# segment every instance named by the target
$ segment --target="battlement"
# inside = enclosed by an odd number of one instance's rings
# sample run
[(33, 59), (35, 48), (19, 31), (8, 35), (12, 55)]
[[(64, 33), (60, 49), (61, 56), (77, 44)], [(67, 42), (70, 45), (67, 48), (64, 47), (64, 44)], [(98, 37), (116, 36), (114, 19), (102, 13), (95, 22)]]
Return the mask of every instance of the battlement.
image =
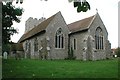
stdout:
[(40, 18), (40, 19), (29, 17), (27, 21), (26, 19), (25, 26), (25, 33), (29, 31), (39, 24), (45, 20), (47, 19), (43, 17)]

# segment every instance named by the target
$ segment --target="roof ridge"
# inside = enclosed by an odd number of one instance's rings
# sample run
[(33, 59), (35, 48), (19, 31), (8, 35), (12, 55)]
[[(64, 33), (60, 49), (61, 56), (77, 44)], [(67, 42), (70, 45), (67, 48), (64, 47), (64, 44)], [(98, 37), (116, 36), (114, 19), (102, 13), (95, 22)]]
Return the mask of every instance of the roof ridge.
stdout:
[[(75, 21), (71, 23), (70, 24), (82, 21), (83, 20), (90, 18), (95, 16), (97, 14), (90, 16), (82, 19), (80, 20)], [(68, 25), (69, 25), (69, 24), (68, 23)]]

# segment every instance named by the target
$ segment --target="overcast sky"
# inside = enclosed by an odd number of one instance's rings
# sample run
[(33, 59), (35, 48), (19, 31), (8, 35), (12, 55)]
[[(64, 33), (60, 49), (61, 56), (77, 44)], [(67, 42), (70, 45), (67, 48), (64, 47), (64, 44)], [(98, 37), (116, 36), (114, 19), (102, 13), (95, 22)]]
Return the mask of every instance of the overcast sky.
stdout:
[(90, 4), (91, 8), (92, 9), (86, 12), (77, 13), (77, 12), (76, 8), (73, 7), (73, 3), (69, 3), (68, 0), (50, 0), (46, 1), (38, 0), (23, 0), (23, 4), (17, 4), (14, 6), (18, 7), (22, 7), (24, 10), (24, 12), (21, 18), (21, 22), (19, 23), (14, 23), (14, 25), (13, 26), (18, 29), (19, 33), (20, 34), (14, 34), (16, 35), (12, 36), (12, 40), (13, 42), (17, 42), (24, 33), (25, 29), (25, 21), (30, 17), (36, 18), (38, 19), (42, 17), (44, 17), (48, 18), (53, 15), (57, 13), (58, 11), (62, 11), (61, 12), (67, 24), (72, 23), (70, 22), (74, 22), (93, 15), (96, 14), (96, 9), (97, 9), (100, 16), (102, 20), (105, 25), (108, 32), (108, 38), (111, 43), (111, 47), (114, 48), (116, 48), (118, 45), (118, 1), (120, 0), (87, 0)]

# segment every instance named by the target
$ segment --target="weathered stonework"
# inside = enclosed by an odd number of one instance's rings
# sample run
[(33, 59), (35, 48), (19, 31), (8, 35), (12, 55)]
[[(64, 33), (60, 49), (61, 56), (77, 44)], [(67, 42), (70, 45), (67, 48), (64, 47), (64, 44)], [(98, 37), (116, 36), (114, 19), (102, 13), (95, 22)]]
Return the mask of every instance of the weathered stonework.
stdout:
[[(68, 57), (68, 52), (72, 46), (74, 48), (73, 51), (73, 56), (77, 57), (76, 58), (76, 59), (83, 60), (99, 60), (109, 58), (111, 58), (111, 45), (109, 41), (108, 40), (108, 33), (98, 13), (95, 15), (91, 17), (81, 21), (83, 23), (84, 22), (84, 24), (81, 26), (79, 26), (83, 28), (78, 29), (77, 28), (75, 24), (77, 24), (77, 27), (79, 24), (81, 25), (81, 23), (77, 22), (76, 22), (72, 24), (74, 26), (69, 27), (69, 25), (67, 25), (63, 17), (59, 11), (58, 13), (47, 19), (41, 23), (40, 24), (42, 25), (38, 25), (41, 31), (35, 34), (31, 32), (35, 31), (33, 27), (33, 31), (28, 31), (28, 34), (24, 34), (22, 38), (21, 38), (19, 42), (23, 42), (23, 47), (25, 54), (25, 58), (38, 59), (64, 59)], [(64, 37), (63, 42), (63, 48), (56, 48), (55, 46), (56, 42), (56, 38), (57, 30), (60, 29), (61, 29)], [(101, 41), (99, 45), (101, 48), (101, 44), (103, 43), (103, 49), (96, 49), (96, 39), (95, 37), (97, 28), (100, 28), (102, 31), (103, 42), (102, 43)], [(75, 31), (74, 27), (75, 28), (78, 30)], [(36, 30), (37, 30), (37, 25), (36, 28), (35, 26)], [(86, 21), (86, 24), (85, 22), (83, 21)], [(29, 36), (31, 37), (26, 37)], [(73, 33), (72, 31), (73, 29)], [(59, 39), (61, 39), (60, 37)], [(37, 45), (37, 49), (36, 47)]]

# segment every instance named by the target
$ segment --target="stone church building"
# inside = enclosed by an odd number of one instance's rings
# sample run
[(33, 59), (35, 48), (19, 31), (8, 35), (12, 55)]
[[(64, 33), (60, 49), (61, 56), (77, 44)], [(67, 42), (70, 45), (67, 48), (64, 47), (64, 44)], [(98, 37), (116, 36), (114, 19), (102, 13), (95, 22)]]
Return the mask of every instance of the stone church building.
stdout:
[[(37, 20), (37, 23), (31, 20), (35, 20), (33, 19), (28, 19), (28, 21), (26, 21), (26, 25), (25, 32), (18, 42), (23, 44), (24, 54), (25, 58), (38, 59), (64, 59), (68, 57), (69, 57), (71, 51), (73, 51), (73, 55), (71, 55), (77, 58), (75, 59), (84, 60), (99, 60), (104, 59), (111, 58), (111, 45), (108, 39), (108, 33), (98, 13), (90, 17), (74, 22), (70, 24), (66, 24), (66, 23), (60, 11), (54, 15), (48, 18), (49, 19), (42, 18), (39, 20)], [(30, 25), (27, 24), (30, 23)]]

